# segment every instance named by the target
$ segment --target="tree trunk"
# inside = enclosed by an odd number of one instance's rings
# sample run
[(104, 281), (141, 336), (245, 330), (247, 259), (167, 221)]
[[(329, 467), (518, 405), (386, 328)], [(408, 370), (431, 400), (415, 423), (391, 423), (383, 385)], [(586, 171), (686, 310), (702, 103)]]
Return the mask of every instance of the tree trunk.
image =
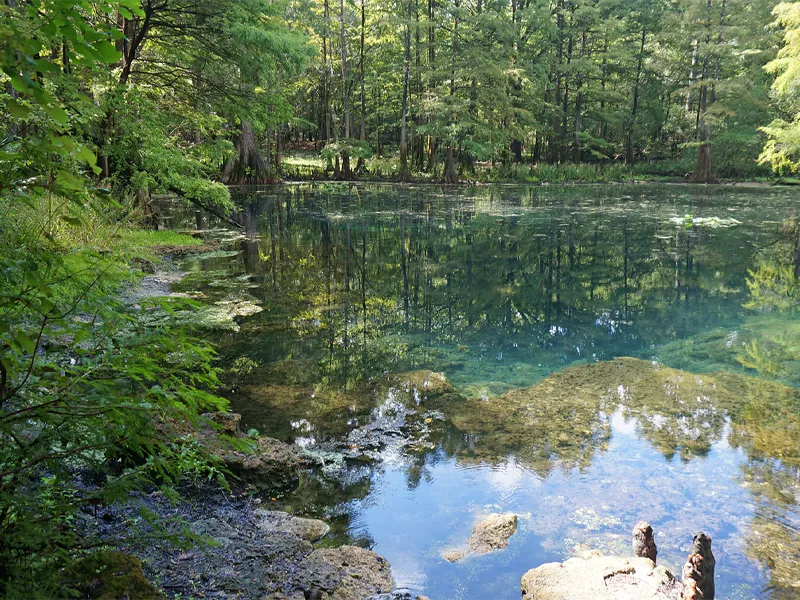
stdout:
[(330, 85), (330, 77), (332, 73), (332, 65), (330, 62), (330, 54), (328, 51), (328, 35), (330, 27), (330, 22), (329, 1), (324, 0), (324, 17), (326, 29), (323, 33), (323, 61), (324, 65), (323, 78), (323, 102), (325, 134), (325, 140), (326, 144), (330, 142), (331, 135), (330, 102), (329, 103)]
[(514, 161), (518, 163), (522, 161), (522, 155), (523, 145), (521, 140), (515, 139), (511, 141), (511, 151), (514, 157)]
[(342, 164), (340, 177), (344, 180), (348, 180), (353, 179), (353, 173), (351, 169), (349, 153), (345, 149), (341, 153)]
[(692, 52), (691, 67), (689, 75), (689, 88), (686, 95), (685, 110), (687, 115), (691, 113), (693, 108), (692, 85), (696, 77), (696, 67), (698, 59), (699, 43), (699, 39), (694, 39), (692, 47)]
[(256, 184), (268, 182), (270, 178), (270, 171), (268, 162), (262, 155), (258, 147), (254, 133), (249, 122), (243, 121), (241, 125), (241, 130), (235, 135), (233, 140), (236, 152), (224, 165), (222, 180), (227, 185)]
[[(578, 165), (581, 161), (582, 147), (581, 140), (581, 122), (583, 103), (583, 73), (579, 72), (577, 76), (577, 93), (575, 109), (575, 117), (572, 153), (572, 162)], [(584, 57), (586, 46), (586, 31), (582, 32), (581, 43), (580, 58)]]
[[(567, 159), (568, 119), (569, 93), (569, 70), (568, 70), (564, 77), (564, 92), (562, 100), (562, 109), (561, 113), (562, 119), (558, 156), (561, 164), (565, 163)], [(573, 46), (573, 38), (570, 36), (567, 48), (567, 57), (566, 64), (568, 68), (571, 63)]]
[(450, 145), (446, 148), (445, 159), (445, 168), (444, 172), (443, 181), (446, 184), (454, 184), (458, 182), (456, 175), (454, 167), (453, 149)]
[[(700, 90), (700, 104), (698, 112), (698, 136), (700, 143), (698, 150), (694, 177), (694, 181), (700, 183), (710, 183), (713, 179), (711, 152), (711, 125), (707, 117), (709, 88), (708, 81), (708, 68), (709, 56), (706, 55), (703, 62), (702, 83)], [(706, 49), (710, 43), (710, 23), (712, 0), (707, 0), (707, 24)]]
[[(361, 20), (360, 43), (360, 58), (359, 62), (360, 78), (360, 102), (361, 106), (360, 115), (360, 129), (359, 138), (362, 142), (366, 142), (365, 114), (366, 110), (364, 53), (365, 45), (365, 0), (361, 0)], [(364, 159), (361, 155), (358, 159), (356, 170), (359, 173), (364, 169)]]
[(634, 143), (635, 137), (635, 131), (639, 99), (639, 90), (643, 61), (644, 51), (646, 40), (646, 30), (643, 26), (642, 32), (640, 50), (638, 59), (631, 116), (626, 143), (625, 162), (629, 165), (633, 165), (635, 161)]
[(344, 0), (340, 0), (340, 28), (341, 58), (342, 64), (341, 69), (342, 75), (343, 97), (344, 123), (344, 138), (350, 138), (350, 118), (349, 95), (347, 64), (347, 50), (345, 34), (345, 23)]
[(410, 63), (410, 43), (411, 37), (410, 26), (410, 22), (412, 14), (412, 0), (408, 1), (408, 11), (404, 43), (405, 47), (402, 106), (400, 146), (400, 168), (398, 179), (403, 182), (410, 180), (410, 174), (408, 160), (407, 135), (409, 81)]

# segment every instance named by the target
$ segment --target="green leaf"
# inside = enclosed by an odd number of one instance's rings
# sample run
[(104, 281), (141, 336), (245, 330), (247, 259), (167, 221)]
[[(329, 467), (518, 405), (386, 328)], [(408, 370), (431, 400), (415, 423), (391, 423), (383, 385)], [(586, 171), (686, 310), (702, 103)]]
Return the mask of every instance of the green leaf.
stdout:
[(13, 89), (19, 93), (23, 93), (27, 90), (27, 86), (23, 77), (19, 75), (11, 76), (11, 82)]
[(75, 154), (76, 158), (85, 164), (91, 167), (96, 166), (96, 157), (95, 152), (91, 150), (88, 146), (81, 146)]
[(17, 119), (23, 119), (27, 117), (30, 113), (30, 109), (26, 106), (20, 103), (14, 98), (9, 98), (6, 103), (6, 107), (13, 117)]
[(43, 106), (46, 106), (54, 103), (55, 99), (51, 95), (46, 92), (39, 86), (34, 86), (32, 90), (34, 97), (37, 103)]
[(34, 341), (25, 333), (19, 330), (14, 337), (14, 341), (27, 353), (31, 354), (35, 351), (36, 345)]
[(122, 55), (113, 44), (107, 41), (97, 43), (94, 47), (104, 62), (109, 64), (117, 62), (121, 59)]
[(72, 173), (64, 170), (59, 170), (56, 177), (56, 184), (60, 187), (69, 190), (80, 190), (84, 188), (85, 184), (83, 180)]
[(67, 125), (69, 119), (69, 115), (61, 106), (55, 106), (48, 109), (47, 112), (50, 117), (59, 124), (63, 126)]

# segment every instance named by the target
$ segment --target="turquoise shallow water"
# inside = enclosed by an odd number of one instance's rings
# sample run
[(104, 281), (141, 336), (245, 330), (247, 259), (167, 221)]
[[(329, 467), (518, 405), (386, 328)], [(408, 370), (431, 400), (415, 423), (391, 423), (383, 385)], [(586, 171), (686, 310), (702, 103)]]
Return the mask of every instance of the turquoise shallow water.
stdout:
[[(254, 189), (239, 197), (246, 237), (226, 241), (226, 252), (190, 260), (182, 289), (200, 291), (220, 306), (240, 308), (234, 329), (216, 335), (232, 403), (251, 428), (311, 448), (344, 438), (351, 429), (369, 422), (386, 397), (370, 383), (387, 373), (415, 370), (441, 371), (454, 386), (445, 414), (444, 431), (430, 437), (428, 446), (390, 446), (374, 462), (349, 462), (335, 471), (316, 468), (281, 505), (334, 522), (332, 541), (350, 541), (372, 547), (391, 561), (397, 583), (437, 599), (518, 599), (520, 577), (527, 569), (589, 549), (627, 554), (632, 525), (643, 517), (654, 525), (660, 561), (678, 571), (695, 532), (703, 529), (714, 538), (719, 598), (791, 597), (800, 585), (800, 424), (800, 404), (792, 391), (760, 394), (758, 380), (724, 380), (727, 394), (651, 401), (637, 393), (637, 380), (602, 381), (603, 399), (588, 407), (563, 404), (564, 380), (554, 379), (553, 407), (539, 393), (540, 416), (522, 431), (510, 431), (474, 413), (489, 403), (502, 408), (508, 391), (531, 386), (567, 368), (630, 356), (695, 373), (734, 373), (795, 387), (800, 380), (800, 329), (793, 283), (798, 260), (797, 192), (790, 189), (752, 189), (675, 186), (486, 187), (464, 188), (323, 185)], [(463, 543), (480, 514), (508, 511), (520, 515), (519, 530), (507, 550), (450, 564), (439, 553)]]

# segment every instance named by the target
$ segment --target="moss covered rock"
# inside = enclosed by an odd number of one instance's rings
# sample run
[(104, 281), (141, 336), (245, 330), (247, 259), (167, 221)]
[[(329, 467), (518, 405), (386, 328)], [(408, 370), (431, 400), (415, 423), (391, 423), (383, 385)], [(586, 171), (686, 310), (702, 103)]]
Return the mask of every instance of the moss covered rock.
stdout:
[[(65, 570), (64, 579), (65, 587), (79, 595), (79, 597), (101, 600), (158, 600), (167, 598), (143, 576), (141, 563), (138, 558), (118, 551), (104, 551), (94, 553), (75, 561)], [(71, 593), (64, 596), (71, 597)]]

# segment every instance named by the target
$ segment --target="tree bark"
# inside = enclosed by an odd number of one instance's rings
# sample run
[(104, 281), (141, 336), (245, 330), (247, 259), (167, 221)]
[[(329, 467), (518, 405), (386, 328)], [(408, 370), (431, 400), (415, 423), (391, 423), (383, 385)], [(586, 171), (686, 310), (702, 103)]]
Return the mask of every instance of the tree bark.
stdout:
[[(581, 140), (581, 121), (583, 105), (583, 72), (578, 72), (577, 79), (577, 91), (574, 121), (575, 119), (572, 152), (572, 162), (578, 165), (581, 161), (582, 147)], [(586, 46), (586, 31), (582, 31), (581, 43), (580, 58), (584, 58)]]
[(340, 0), (340, 30), (341, 58), (342, 64), (341, 69), (342, 75), (343, 97), (344, 123), (344, 138), (350, 138), (350, 118), (349, 95), (347, 60), (347, 50), (345, 32), (345, 23), (344, 0)]
[[(698, 114), (698, 136), (700, 143), (698, 149), (694, 177), (694, 181), (698, 183), (710, 183), (713, 179), (711, 155), (711, 125), (707, 117), (709, 88), (708, 81), (708, 67), (709, 57), (707, 53), (703, 61), (702, 84), (700, 90), (700, 98)], [(710, 42), (710, 21), (712, 5), (712, 0), (707, 0), (707, 20), (706, 53)]]

